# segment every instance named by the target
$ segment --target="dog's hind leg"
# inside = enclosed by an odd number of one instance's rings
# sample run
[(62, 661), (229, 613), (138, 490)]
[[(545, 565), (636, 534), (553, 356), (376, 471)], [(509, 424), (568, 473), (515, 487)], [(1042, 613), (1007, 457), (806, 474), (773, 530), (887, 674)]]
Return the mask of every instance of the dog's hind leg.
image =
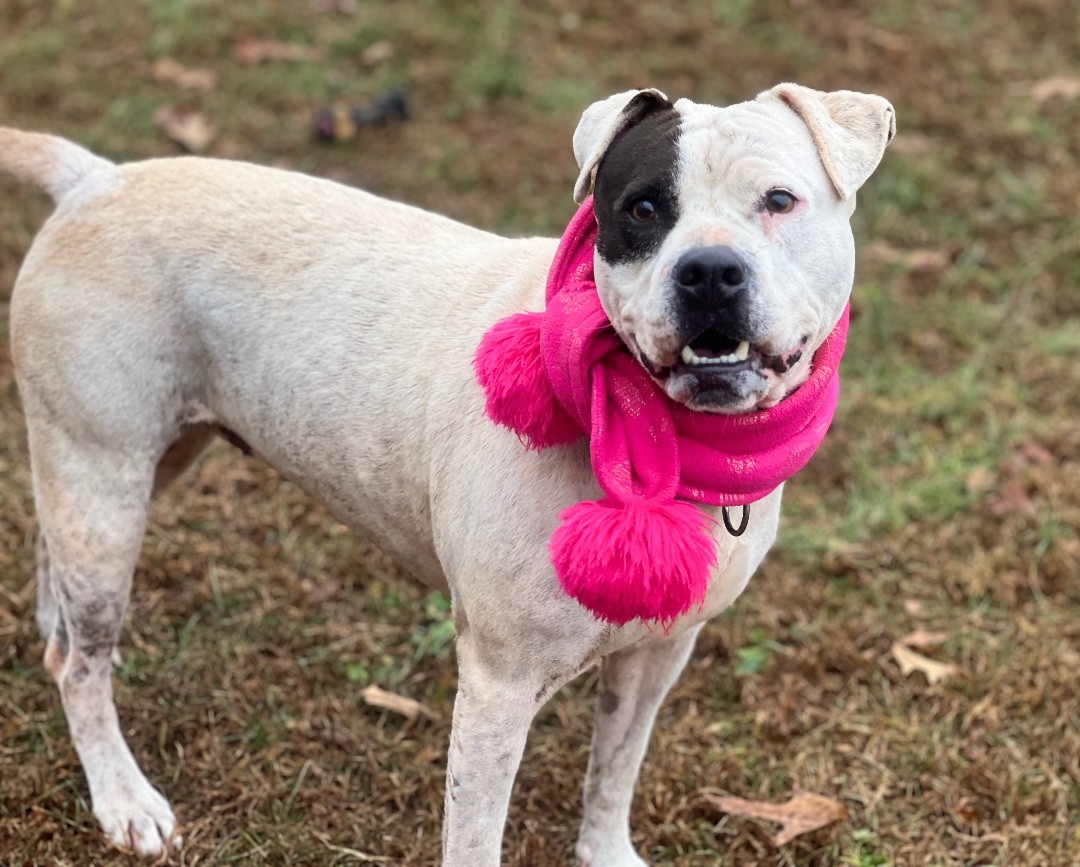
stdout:
[(44, 534), (39, 526), (35, 542), (37, 599), (36, 616), (40, 634), (44, 640), (48, 641), (53, 634), (57, 623), (58, 611), (58, 606), (51, 576), (48, 549)]
[(145, 854), (157, 854), (175, 838), (176, 819), (165, 798), (145, 779), (123, 737), (113, 699), (111, 656), (121, 631), (134, 569), (142, 541), (157, 457), (150, 449), (111, 450), (92, 438), (71, 436), (54, 420), (45, 424), (39, 415), (30, 419), (30, 442), (35, 491), (42, 541), (39, 548), (39, 624), (48, 630), (45, 665), (57, 682), (71, 735), (88, 781), (94, 812), (112, 843)]
[(653, 642), (612, 654), (604, 659), (597, 694), (596, 718), (584, 793), (584, 815), (576, 851), (582, 867), (644, 867), (645, 863), (635, 852), (630, 841), (629, 814), (635, 785), (657, 712), (664, 698), (688, 662), (700, 625), (670, 640)]

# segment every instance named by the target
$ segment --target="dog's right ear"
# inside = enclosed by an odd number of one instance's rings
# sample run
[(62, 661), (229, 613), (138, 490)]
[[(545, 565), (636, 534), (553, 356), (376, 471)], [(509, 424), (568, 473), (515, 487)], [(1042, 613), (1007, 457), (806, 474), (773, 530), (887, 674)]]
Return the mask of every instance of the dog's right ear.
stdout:
[(574, 199), (579, 205), (592, 191), (596, 169), (605, 152), (619, 134), (656, 110), (672, 108), (672, 104), (661, 91), (654, 89), (626, 91), (595, 103), (585, 110), (573, 137), (574, 155), (581, 170), (574, 191)]

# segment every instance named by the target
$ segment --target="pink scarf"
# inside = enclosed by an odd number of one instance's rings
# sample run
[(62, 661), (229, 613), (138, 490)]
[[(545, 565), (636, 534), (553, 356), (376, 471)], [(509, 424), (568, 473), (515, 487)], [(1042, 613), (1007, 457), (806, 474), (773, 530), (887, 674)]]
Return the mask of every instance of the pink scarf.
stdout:
[(839, 388), (838, 366), (847, 333), (848, 309), (813, 358), (810, 377), (797, 391), (772, 408), (732, 416), (694, 411), (670, 399), (619, 339), (601, 306), (593, 278), (597, 227), (591, 198), (585, 201), (565, 231), (548, 276), (545, 312), (512, 315), (495, 324), (483, 337), (474, 361), (489, 418), (517, 433), (527, 447), (541, 449), (589, 437), (592, 470), (606, 498), (579, 503), (563, 512), (549, 546), (561, 587), (603, 620), (621, 625), (636, 618), (668, 624), (703, 600), (717, 555), (707, 515), (687, 501), (724, 506), (746, 505), (763, 498), (802, 468), (822, 441), (835, 411)]

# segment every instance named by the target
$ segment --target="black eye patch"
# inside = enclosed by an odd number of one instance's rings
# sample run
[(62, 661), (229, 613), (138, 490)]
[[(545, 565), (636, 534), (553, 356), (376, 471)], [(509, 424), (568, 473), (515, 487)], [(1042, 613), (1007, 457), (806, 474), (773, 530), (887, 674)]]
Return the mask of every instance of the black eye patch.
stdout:
[(594, 193), (594, 207), (599, 227), (597, 249), (602, 259), (611, 265), (643, 260), (657, 251), (677, 221), (679, 214), (677, 187), (678, 143), (681, 118), (673, 108), (665, 107), (650, 113), (615, 139), (598, 165)]

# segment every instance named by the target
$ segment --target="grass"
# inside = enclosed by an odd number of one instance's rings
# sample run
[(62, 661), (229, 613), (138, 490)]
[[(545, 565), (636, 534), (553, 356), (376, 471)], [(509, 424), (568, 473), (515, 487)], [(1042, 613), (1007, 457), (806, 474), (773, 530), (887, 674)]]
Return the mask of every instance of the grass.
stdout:
[[(573, 125), (589, 100), (645, 84), (706, 103), (745, 99), (781, 80), (883, 93), (897, 106), (900, 135), (860, 197), (854, 221), (860, 257), (840, 412), (824, 448), (787, 490), (780, 541), (740, 601), (704, 631), (692, 661), (662, 711), (634, 804), (635, 844), (652, 863), (669, 865), (1047, 865), (1073, 863), (1080, 851), (1080, 709), (1074, 678), (1080, 662), (1080, 392), (1075, 365), (1080, 347), (1080, 98), (1034, 98), (1037, 81), (1080, 77), (1080, 23), (1070, 0), (811, 3), (691, 0), (683, 5), (434, 0), (405, 4), (89, 0), (48, 4), (12, 0), (0, 6), (0, 123), (61, 132), (117, 160), (177, 153), (152, 122), (161, 103), (204, 113), (217, 131), (209, 153), (311, 171), (511, 235), (557, 232), (571, 212)], [(363, 852), (409, 866), (437, 861), (445, 754), (455, 683), (445, 597), (427, 594), (273, 472), (221, 445), (155, 506), (139, 566), (115, 689), (125, 730), (148, 775), (167, 792), (188, 830), (182, 864), (364, 864)], [(130, 863), (102, 847), (33, 621), (32, 513), (26, 444), (6, 341), (6, 297), (47, 205), (37, 194), (0, 185), (0, 852), (14, 865)], [(594, 671), (573, 682), (539, 713), (516, 787), (503, 853), (508, 865), (565, 864), (572, 850), (587, 755)], [(853, 818), (775, 849), (769, 824), (722, 815), (703, 800), (701, 790), (784, 801), (798, 787), (842, 799)], [(328, 147), (311, 141), (310, 113), (328, 100), (366, 101), (388, 86), (406, 86), (413, 118)], [(931, 686), (922, 674), (902, 675), (891, 643), (919, 627), (948, 633), (929, 656), (958, 666), (959, 675)], [(271, 38), (317, 48), (323, 59), (242, 66), (231, 49), (243, 38)], [(186, 91), (151, 78), (153, 63), (165, 57), (218, 73), (213, 91)], [(360, 699), (370, 683), (422, 700), (435, 717), (411, 724)], [(383, 39), (394, 56), (368, 67), (361, 52)]]

